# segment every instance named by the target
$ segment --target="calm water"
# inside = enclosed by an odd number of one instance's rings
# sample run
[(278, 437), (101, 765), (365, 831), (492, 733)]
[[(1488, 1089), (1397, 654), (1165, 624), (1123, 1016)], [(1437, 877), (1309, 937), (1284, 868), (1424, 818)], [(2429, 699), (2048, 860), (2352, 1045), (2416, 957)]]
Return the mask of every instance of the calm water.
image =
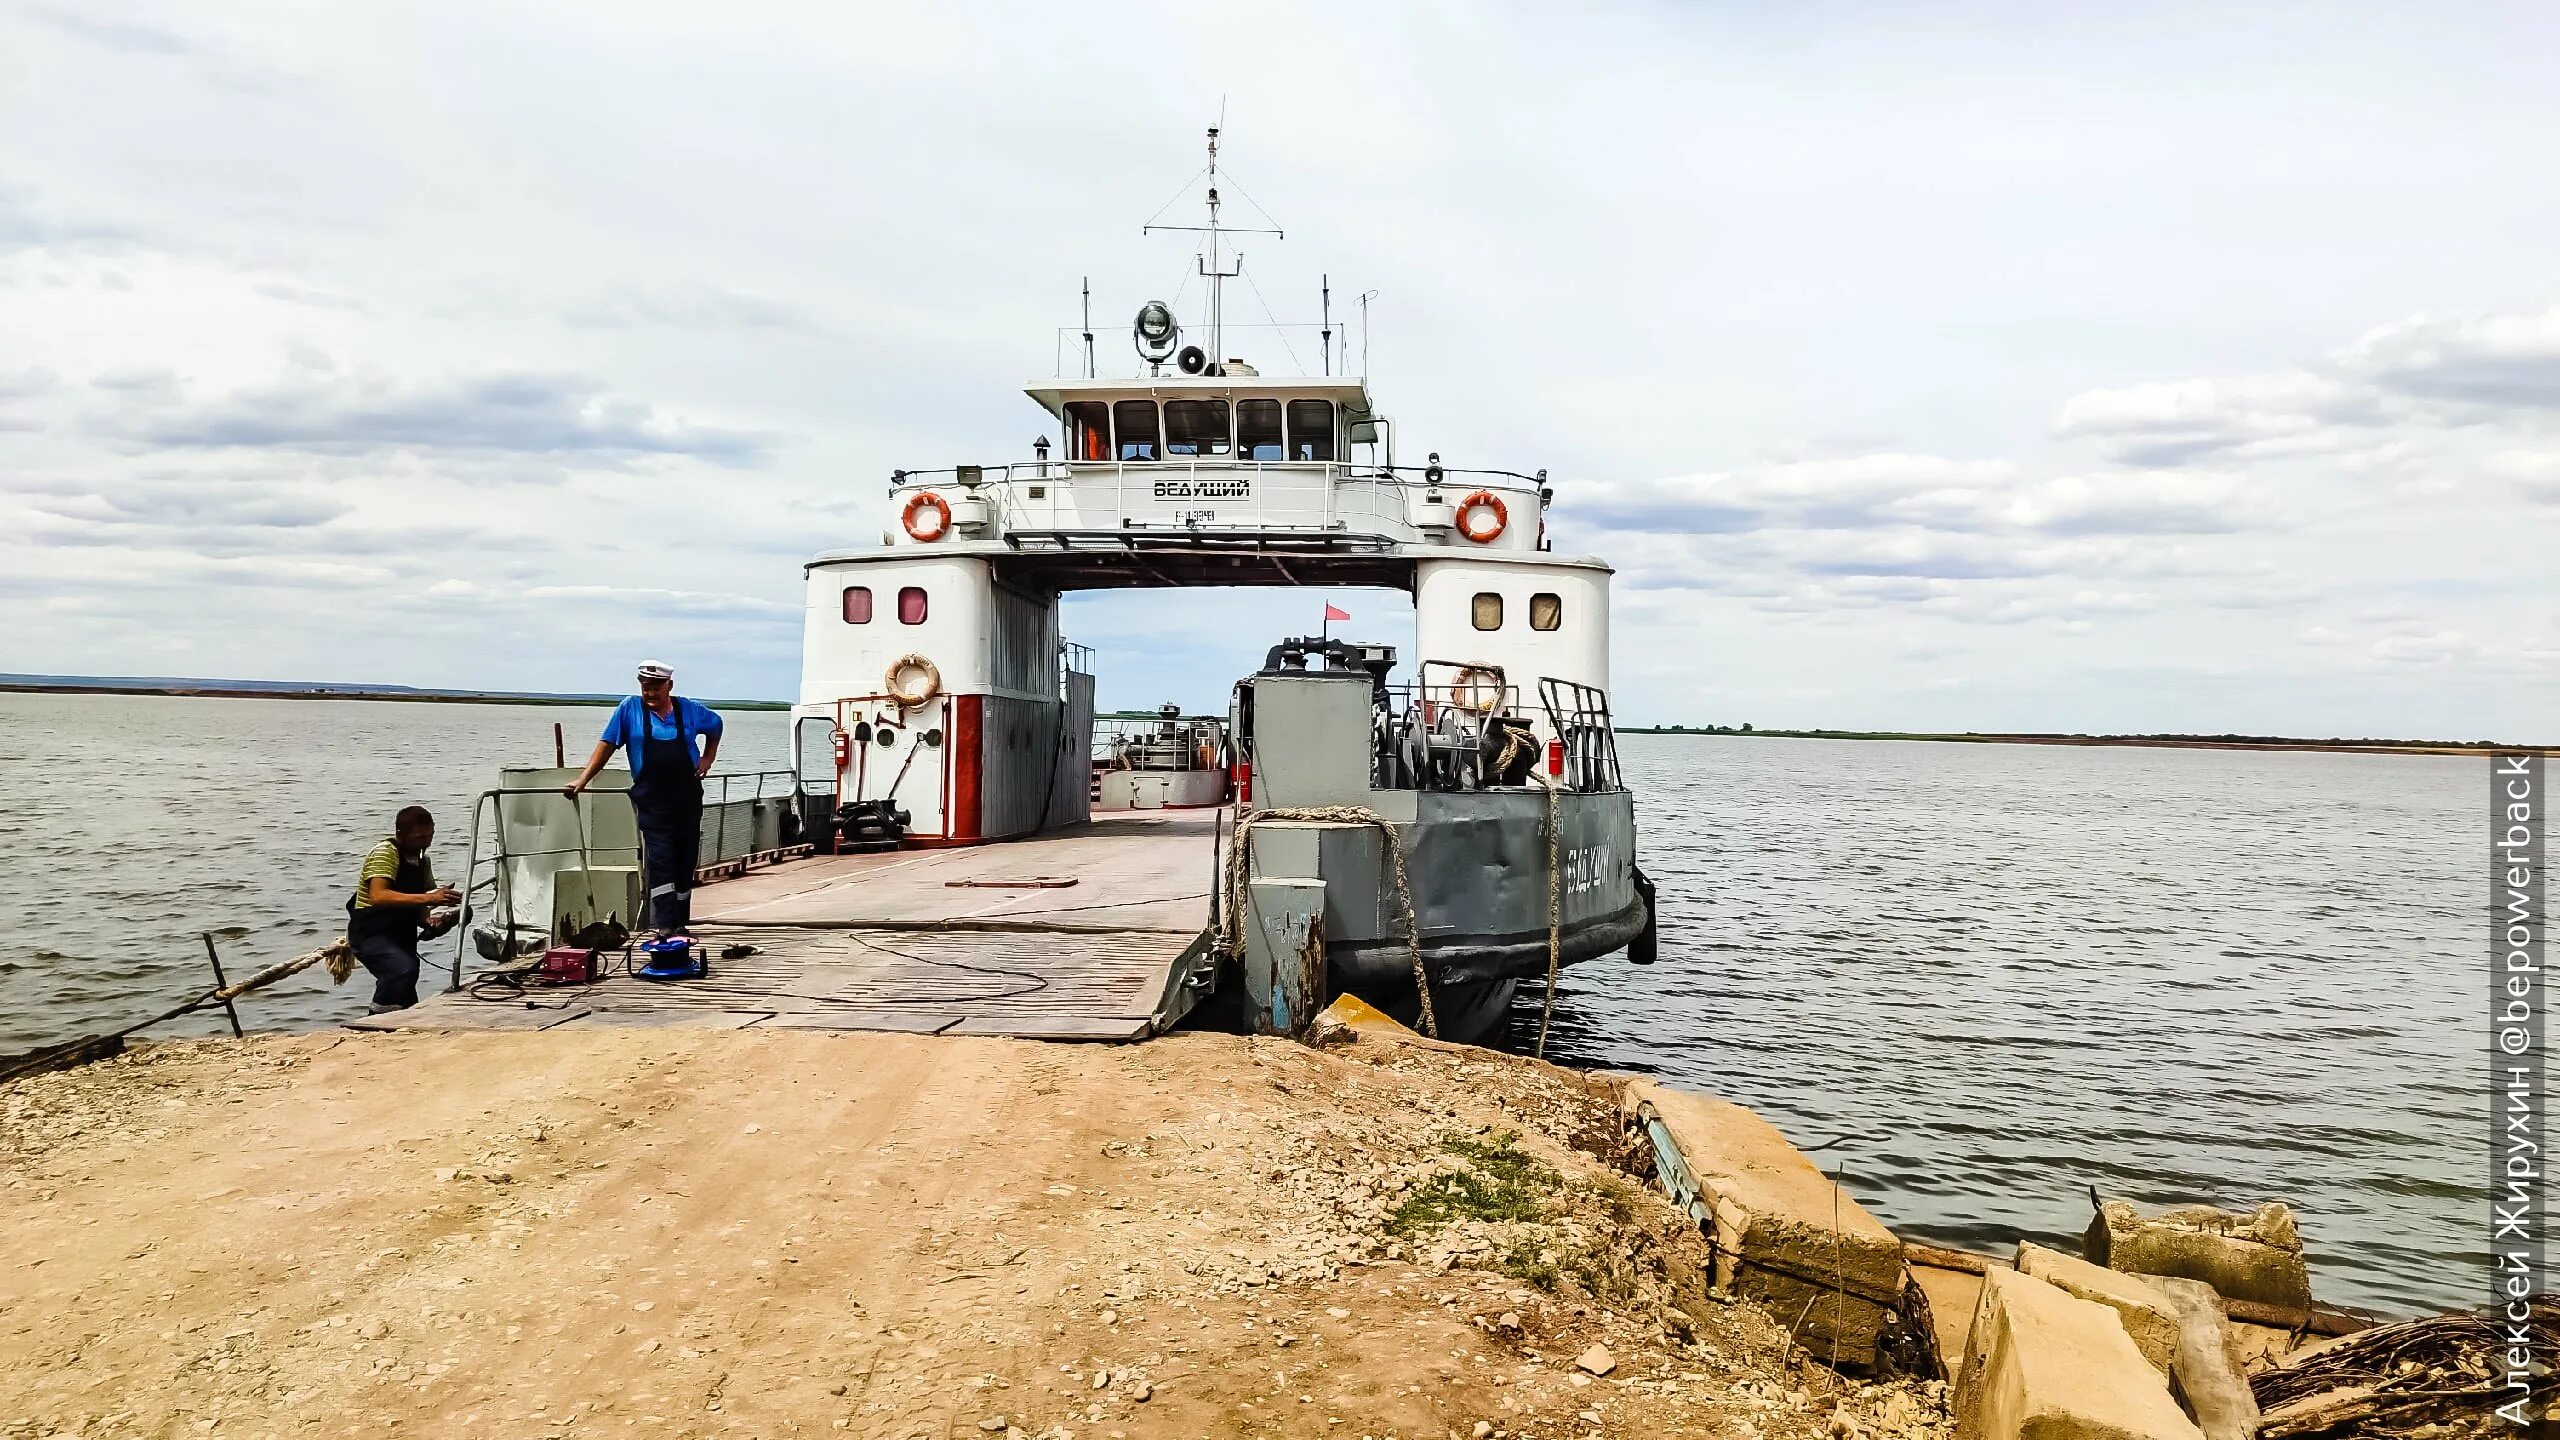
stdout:
[[(1663, 964), (1644, 970), (1612, 958), (1572, 972), (1553, 1049), (1564, 1060), (1667, 1075), (1758, 1107), (1801, 1143), (1859, 1137), (1822, 1156), (1885, 1221), (1918, 1238), (1997, 1249), (2019, 1233), (2063, 1240), (2086, 1222), (2086, 1187), (2147, 1202), (2287, 1200), (2299, 1209), (2323, 1298), (2411, 1311), (2471, 1302), (2480, 1216), (2475, 1049), (2480, 766), (2476, 760), (1631, 736), (1622, 743), (1664, 912)], [(441, 869), (458, 872), (471, 797), (505, 764), (548, 763), (555, 719), (577, 755), (604, 721), (601, 709), (0, 694), (0, 1053), (116, 1025), (205, 983), (199, 931), (213, 929), (238, 971), (296, 955), (338, 934), (356, 860), (406, 802), (437, 811)], [(253, 1024), (316, 1026), (362, 1010), (364, 978), (334, 990), (314, 971), (249, 1004)], [(784, 715), (732, 715), (723, 769), (785, 764)], [(209, 1034), (215, 1017), (170, 1028)]]
[(2146, 1203), (2287, 1201), (2298, 1210), (2321, 1298), (2410, 1312), (2479, 1302), (2483, 1236), (2480, 1001), (2484, 759), (1626, 736), (1621, 753), (1637, 792), (1642, 852), (1662, 895), (1662, 963), (1647, 970), (1613, 957), (1570, 972), (1550, 1052), (1572, 1062), (1659, 1073), (1755, 1106), (1801, 1144), (1861, 1137), (1820, 1159), (1845, 1164), (1850, 1191), (1911, 1237), (1992, 1250), (2023, 1234), (2063, 1241), (2086, 1226), (2088, 1188)]
[[(0, 694), (0, 1054), (118, 1026), (177, 1003), (211, 983), (199, 932), (212, 931), (232, 977), (313, 949), (342, 934), (357, 864), (404, 804), (425, 804), (440, 822), (433, 856), (440, 876), (458, 881), (469, 836), (471, 798), (496, 785), (501, 765), (550, 765), (553, 723), (563, 723), (571, 763), (582, 762), (609, 713), (608, 708)], [(316, 969), (244, 1003), (243, 1021), (269, 1027), (325, 1025), (363, 1012), (371, 984), (361, 973), (334, 990)], [(783, 712), (728, 714), (719, 764), (724, 771), (788, 766)], [(154, 1034), (228, 1033), (219, 1010), (177, 1021)], [(451, 954), (452, 938), (425, 948), (431, 966)]]

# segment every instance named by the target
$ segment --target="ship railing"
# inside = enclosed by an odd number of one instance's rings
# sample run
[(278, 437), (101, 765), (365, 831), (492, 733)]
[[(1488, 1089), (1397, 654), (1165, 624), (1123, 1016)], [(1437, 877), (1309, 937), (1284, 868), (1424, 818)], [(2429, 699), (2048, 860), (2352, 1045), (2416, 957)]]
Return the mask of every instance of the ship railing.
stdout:
[(1486, 785), (1485, 738), (1498, 718), (1520, 715), (1519, 688), (1507, 681), (1498, 665), (1425, 659), (1419, 664), (1416, 680), (1385, 686), (1374, 739), (1373, 782), (1381, 788), (1435, 791), (1480, 789)]
[(1092, 759), (1105, 767), (1161, 771), (1184, 771), (1221, 768), (1225, 749), (1224, 722), (1215, 719), (1186, 717), (1170, 722), (1159, 717), (1097, 716), (1092, 743)]
[(1583, 793), (1613, 791), (1624, 788), (1607, 691), (1594, 686), (1553, 678), (1542, 678), (1539, 683), (1541, 702), (1551, 727), (1550, 732), (1562, 746), (1563, 769), (1561, 779), (1566, 789)]
[[(1452, 506), (1477, 489), (1503, 496), (1530, 517), (1545, 488), (1543, 477), (1496, 469), (1394, 466), (1346, 461), (1248, 461), (1225, 457), (1173, 457), (1161, 460), (1049, 461), (892, 472), (891, 499), (919, 490), (953, 491), (989, 499), (1003, 532), (1147, 534), (1249, 533), (1317, 537), (1397, 534), (1418, 528), (1413, 497), (1435, 493)], [(1205, 492), (1197, 495), (1166, 494), (1174, 486)], [(1246, 494), (1218, 494), (1220, 486), (1241, 487)]]
[[(616, 800), (628, 805), (628, 791), (595, 787), (573, 800), (554, 787), (500, 788), (483, 791), (473, 801), (463, 892), (466, 923), (456, 927), (456, 949), (449, 968), (452, 986), (460, 986), (464, 953), (474, 942), (473, 932), (494, 919), (501, 946), (513, 954), (525, 937), (549, 937), (552, 927), (548, 897), (551, 877), (561, 871), (600, 863), (641, 865), (638, 844), (598, 838), (599, 829), (621, 836), (627, 827), (597, 825), (596, 808)], [(810, 788), (793, 769), (713, 773), (704, 777), (703, 825), (696, 860), (697, 879), (714, 879), (797, 852), (798, 840), (832, 800), (830, 792)], [(523, 805), (540, 800), (575, 809), (567, 828), (575, 843), (518, 845), (508, 834), (509, 800), (517, 801), (518, 822), (543, 835), (559, 834), (559, 826), (529, 820)], [(541, 904), (516, 894), (520, 887), (541, 892)]]
[[(1268, 381), (1317, 378), (1348, 379), (1359, 378), (1351, 366), (1357, 348), (1352, 340), (1357, 321), (1241, 322), (1226, 320), (1220, 326), (1231, 354), (1240, 349), (1256, 349), (1264, 364), (1277, 364), (1283, 354), (1292, 368), (1286, 375), (1276, 370), (1263, 371), (1258, 378)], [(1099, 365), (1088, 363), (1088, 341), (1111, 339), (1109, 324), (1099, 331), (1089, 324), (1057, 327), (1053, 339), (1053, 377), (1061, 379), (1094, 379)], [(1203, 331), (1185, 332), (1198, 337), (1205, 348), (1207, 337)], [(1128, 357), (1125, 351), (1114, 357), (1114, 363), (1126, 364)], [(1151, 378), (1143, 374), (1122, 376), (1134, 382)], [(1251, 378), (1237, 374), (1229, 377), (1241, 383)], [(1315, 356), (1315, 366), (1309, 367), (1307, 357)]]

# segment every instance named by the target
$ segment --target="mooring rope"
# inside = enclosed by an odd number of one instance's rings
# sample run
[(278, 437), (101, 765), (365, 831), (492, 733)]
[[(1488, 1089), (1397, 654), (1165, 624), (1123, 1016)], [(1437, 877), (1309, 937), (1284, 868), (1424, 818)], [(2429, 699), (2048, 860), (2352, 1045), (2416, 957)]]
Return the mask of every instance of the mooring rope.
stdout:
[(1407, 934), (1409, 953), (1425, 1035), (1438, 1039), (1436, 1012), (1420, 944), (1418, 921), (1410, 893), (1405, 854), (1400, 836), (1382, 814), (1365, 806), (1327, 806), (1259, 809), (1240, 815), (1230, 835), (1227, 869), (1224, 878), (1225, 902), (1221, 911), (1221, 948), (1241, 961), (1245, 950), (1242, 914), (1250, 852), (1249, 835), (1255, 823), (1266, 820), (1376, 825), (1384, 837)]
[(319, 950), (279, 963), (237, 982), (213, 991), (208, 998), (217, 1001), (233, 999), (266, 986), (316, 964), (325, 964), (334, 983), (343, 983), (354, 970), (356, 962), (347, 941), (341, 937)]

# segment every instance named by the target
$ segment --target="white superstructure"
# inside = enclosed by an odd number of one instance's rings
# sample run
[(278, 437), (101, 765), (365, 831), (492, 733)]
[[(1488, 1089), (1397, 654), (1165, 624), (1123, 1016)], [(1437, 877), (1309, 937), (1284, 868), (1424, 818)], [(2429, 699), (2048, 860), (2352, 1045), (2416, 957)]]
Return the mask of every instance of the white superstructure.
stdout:
[(1497, 670), (1517, 709), (1549, 738), (1541, 681), (1607, 690), (1609, 566), (1546, 549), (1546, 475), (1400, 462), (1394, 427), (1358, 376), (1264, 376), (1240, 359), (1220, 359), (1220, 243), (1212, 130), (1211, 221), (1201, 271), (1209, 277), (1210, 347), (1186, 346), (1169, 308), (1149, 304), (1133, 329), (1145, 374), (1051, 380), (1027, 388), (1052, 422), (1030, 461), (892, 473), (878, 546), (825, 554), (810, 562), (799, 723), (828, 727), (840, 801), (889, 799), (912, 814), (912, 839), (951, 844), (996, 839), (1083, 818), (1089, 801), (1091, 674), (1060, 634), (1058, 598), (1075, 589), (1266, 585), (1394, 587), (1413, 595), (1417, 616), (1411, 658), (1479, 687)]

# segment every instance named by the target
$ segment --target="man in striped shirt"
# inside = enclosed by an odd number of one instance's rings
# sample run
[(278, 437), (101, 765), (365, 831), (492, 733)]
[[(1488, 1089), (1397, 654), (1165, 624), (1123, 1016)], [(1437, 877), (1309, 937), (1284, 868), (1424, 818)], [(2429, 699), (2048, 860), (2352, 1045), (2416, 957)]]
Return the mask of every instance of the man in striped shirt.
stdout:
[(420, 967), (419, 942), (449, 932), (457, 918), (453, 911), (430, 912), (431, 907), (454, 904), (459, 893), (435, 881), (427, 853), (435, 833), (434, 819), (425, 808), (412, 805), (397, 813), (393, 835), (376, 844), (363, 860), (353, 895), (347, 903), (349, 946), (377, 982), (369, 1014), (416, 1005)]

